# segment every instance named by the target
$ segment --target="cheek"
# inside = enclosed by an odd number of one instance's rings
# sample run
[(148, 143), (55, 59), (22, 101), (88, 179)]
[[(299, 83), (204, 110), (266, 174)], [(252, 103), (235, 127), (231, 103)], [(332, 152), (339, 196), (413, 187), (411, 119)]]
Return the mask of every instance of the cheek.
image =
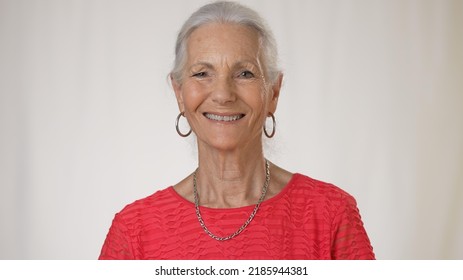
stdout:
[(201, 87), (196, 84), (191, 83), (189, 84), (185, 84), (183, 92), (183, 98), (186, 109), (186, 110), (190, 111), (194, 111), (204, 100), (205, 96), (204, 91)]
[(268, 109), (269, 101), (269, 95), (268, 97), (269, 92), (264, 87), (260, 85), (256, 85), (253, 89), (247, 89), (245, 94), (243, 95), (243, 99), (245, 99), (247, 104), (255, 110), (261, 114), (266, 115), (266, 112), (263, 112)]

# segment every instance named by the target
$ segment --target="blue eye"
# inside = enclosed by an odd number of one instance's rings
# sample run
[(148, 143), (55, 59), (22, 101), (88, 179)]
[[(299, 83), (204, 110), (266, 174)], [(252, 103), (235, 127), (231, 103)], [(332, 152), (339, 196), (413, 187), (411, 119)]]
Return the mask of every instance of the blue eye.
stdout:
[(241, 78), (250, 79), (255, 77), (253, 73), (247, 70), (243, 71), (239, 74), (240, 79)]

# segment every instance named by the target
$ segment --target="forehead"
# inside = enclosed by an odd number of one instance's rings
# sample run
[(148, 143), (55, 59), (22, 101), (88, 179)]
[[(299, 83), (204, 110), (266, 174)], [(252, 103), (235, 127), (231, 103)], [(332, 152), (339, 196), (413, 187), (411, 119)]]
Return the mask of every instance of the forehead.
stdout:
[(193, 31), (188, 40), (187, 48), (188, 56), (188, 61), (192, 62), (201, 59), (228, 58), (257, 59), (259, 55), (259, 39), (257, 31), (249, 27), (237, 24), (223, 23), (210, 23), (202, 26)]

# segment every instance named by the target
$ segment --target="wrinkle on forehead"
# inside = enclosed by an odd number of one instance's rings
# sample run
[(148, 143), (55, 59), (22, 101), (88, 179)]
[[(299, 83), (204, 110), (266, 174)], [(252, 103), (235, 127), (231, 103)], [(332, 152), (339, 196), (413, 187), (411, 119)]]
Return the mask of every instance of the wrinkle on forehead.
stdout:
[(237, 24), (223, 23), (211, 23), (200, 27), (191, 33), (187, 46), (188, 58), (186, 68), (190, 68), (198, 63), (209, 64), (216, 68), (230, 69), (237, 64), (242, 63), (252, 63), (257, 67), (264, 81), (267, 85), (264, 73), (264, 68), (262, 64), (261, 45), (257, 31), (249, 27)]

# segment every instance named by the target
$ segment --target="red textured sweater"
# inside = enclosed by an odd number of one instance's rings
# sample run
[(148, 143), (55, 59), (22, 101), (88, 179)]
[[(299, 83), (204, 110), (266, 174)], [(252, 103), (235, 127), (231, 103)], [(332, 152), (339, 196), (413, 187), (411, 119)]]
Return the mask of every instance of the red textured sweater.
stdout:
[[(172, 186), (126, 206), (114, 219), (101, 251), (100, 259), (316, 259), (374, 259), (374, 254), (359, 214), (354, 198), (336, 186), (315, 180), (300, 174), (294, 174), (283, 190), (277, 195), (263, 202), (253, 220), (241, 234), (228, 241), (217, 241), (208, 236), (201, 227), (196, 216), (194, 205), (176, 193)], [(226, 236), (234, 232), (245, 222), (253, 210), (253, 206), (228, 209), (200, 208), (204, 220), (209, 229), (218, 236)]]

